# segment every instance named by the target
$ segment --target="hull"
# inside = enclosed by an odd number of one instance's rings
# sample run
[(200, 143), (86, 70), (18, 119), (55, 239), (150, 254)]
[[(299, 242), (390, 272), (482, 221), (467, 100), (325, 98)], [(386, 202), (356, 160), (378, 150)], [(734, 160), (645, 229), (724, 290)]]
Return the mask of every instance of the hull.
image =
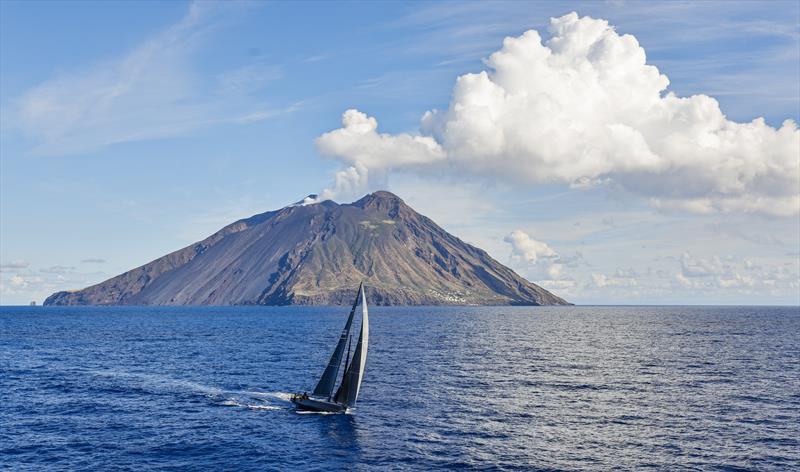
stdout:
[(297, 397), (291, 399), (291, 401), (297, 405), (298, 409), (309, 411), (330, 412), (337, 413), (346, 411), (346, 407), (340, 404), (321, 399)]

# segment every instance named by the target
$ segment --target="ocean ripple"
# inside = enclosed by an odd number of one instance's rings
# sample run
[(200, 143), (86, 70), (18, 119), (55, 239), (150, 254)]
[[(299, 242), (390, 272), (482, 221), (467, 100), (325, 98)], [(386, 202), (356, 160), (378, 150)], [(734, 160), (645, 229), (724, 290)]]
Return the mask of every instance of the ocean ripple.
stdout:
[(292, 392), (312, 389), (340, 332), (347, 309), (290, 307), (172, 308), (1, 307), (0, 316), (0, 470), (184, 470), (207, 469), (238, 470), (567, 470), (648, 469), (783, 470), (800, 469), (800, 310), (796, 307), (571, 307), (373, 308), (367, 372), (357, 408), (345, 415), (296, 414), (289, 399)]

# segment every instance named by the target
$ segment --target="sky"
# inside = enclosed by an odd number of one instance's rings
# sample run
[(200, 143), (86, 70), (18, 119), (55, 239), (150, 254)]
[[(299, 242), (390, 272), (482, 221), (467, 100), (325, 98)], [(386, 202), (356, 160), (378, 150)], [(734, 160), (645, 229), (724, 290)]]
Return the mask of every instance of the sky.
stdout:
[(800, 3), (793, 1), (745, 2), (218, 2), (32, 2), (0, 1), (0, 305), (40, 303), (52, 292), (89, 286), (199, 240), (239, 218), (286, 206), (312, 193), (346, 203), (377, 189), (389, 190), (460, 238), (479, 247), (530, 280), (577, 304), (800, 304), (800, 30)]

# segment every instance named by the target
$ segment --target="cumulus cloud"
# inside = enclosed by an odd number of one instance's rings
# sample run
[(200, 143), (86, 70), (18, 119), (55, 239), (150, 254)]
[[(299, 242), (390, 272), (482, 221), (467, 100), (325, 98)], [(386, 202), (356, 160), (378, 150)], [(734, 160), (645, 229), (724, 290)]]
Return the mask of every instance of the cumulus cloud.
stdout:
[(522, 230), (514, 230), (504, 238), (504, 241), (511, 245), (512, 249), (510, 260), (510, 264), (520, 267), (525, 267), (529, 269), (531, 275), (538, 279), (542, 278), (550, 280), (557, 280), (562, 277), (564, 266), (555, 250), (546, 243), (536, 240)]
[(10, 277), (10, 285), (13, 287), (22, 287), (22, 288), (26, 287), (28, 282), (21, 276), (17, 275)]
[(607, 21), (569, 14), (550, 21), (550, 38), (543, 42), (538, 32), (531, 29), (520, 36), (505, 38), (502, 48), (486, 60), (488, 70), (458, 77), (448, 109), (427, 111), (421, 119), (420, 133), (379, 134), (377, 119), (356, 110), (345, 111), (343, 127), (320, 136), (316, 143), (321, 154), (339, 159), (346, 167), (326, 196), (369, 187), (374, 173), (381, 179), (391, 170), (428, 171), (435, 166), (466, 177), (494, 178), (523, 184), (559, 183), (576, 188), (602, 186), (639, 195), (659, 208), (700, 213), (725, 212), (754, 212), (789, 216), (800, 212), (800, 132), (793, 120), (786, 120), (779, 129), (768, 126), (762, 118), (744, 124), (727, 120), (715, 99), (704, 94), (681, 98), (666, 90), (670, 80), (655, 67), (647, 64), (645, 52), (633, 35), (617, 33)]
[(732, 271), (731, 263), (725, 263), (718, 255), (707, 259), (697, 259), (692, 257), (687, 251), (680, 256), (681, 272), (682, 277), (702, 277), (723, 275)]
[(526, 233), (520, 230), (515, 230), (505, 237), (504, 241), (508, 243), (512, 246), (511, 261), (530, 263), (534, 264), (543, 258), (551, 259), (557, 257), (557, 253), (545, 242), (538, 241), (532, 238)]
[(796, 300), (800, 289), (800, 278), (797, 264), (765, 259), (757, 262), (747, 258), (712, 255), (700, 258), (684, 252), (680, 257), (664, 258), (671, 263), (658, 269), (649, 267), (643, 270), (618, 268), (614, 271), (577, 274), (575, 278), (580, 285), (579, 297), (598, 296), (627, 303), (632, 299), (648, 301), (659, 300), (668, 301), (693, 299), (708, 302), (710, 296), (712, 300), (741, 300), (744, 296), (776, 297), (781, 300)]
[(401, 167), (426, 166), (445, 159), (444, 151), (433, 138), (428, 136), (413, 136), (408, 134), (392, 135), (377, 132), (377, 120), (355, 109), (351, 109), (344, 112), (342, 119), (342, 128), (324, 134), (317, 139), (316, 144), (323, 154), (336, 156), (346, 165), (345, 169), (336, 173), (334, 188), (323, 191), (321, 197), (330, 198), (339, 195), (352, 195), (360, 193), (367, 189), (371, 173), (373, 181), (384, 178), (386, 172), (392, 168)]
[(43, 278), (36, 276), (16, 274), (8, 278), (0, 278), (0, 294), (13, 294), (23, 292), (32, 288), (37, 287), (44, 282)]
[(598, 288), (615, 287), (634, 287), (638, 285), (637, 279), (633, 277), (617, 274), (611, 276), (606, 274), (598, 273), (591, 273), (591, 281), (594, 287)]
[(723, 258), (716, 256), (705, 258), (693, 257), (690, 253), (686, 252), (680, 256), (680, 271), (674, 275), (674, 286), (684, 289), (700, 290), (739, 289), (769, 293), (784, 290), (795, 290), (800, 289), (800, 276), (798, 276), (796, 264), (780, 265), (766, 265), (758, 264), (749, 259), (743, 259), (730, 256)]
[(88, 286), (108, 277), (103, 272), (90, 273), (77, 272), (75, 267), (58, 265), (36, 269), (25, 263), (18, 263), (15, 271), (0, 270), (0, 304), (27, 303), (31, 300), (40, 300), (59, 290), (67, 290), (79, 286)]

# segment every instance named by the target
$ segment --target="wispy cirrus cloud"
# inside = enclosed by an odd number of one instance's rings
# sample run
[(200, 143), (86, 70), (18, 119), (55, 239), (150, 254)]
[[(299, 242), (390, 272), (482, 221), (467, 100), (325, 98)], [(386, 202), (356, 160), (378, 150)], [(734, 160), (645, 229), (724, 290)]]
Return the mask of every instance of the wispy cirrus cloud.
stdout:
[(56, 274), (63, 274), (75, 272), (76, 268), (75, 266), (54, 265), (56, 266), (52, 266), (44, 268), (39, 268), (39, 272), (43, 273)]
[(269, 105), (255, 95), (271, 82), (282, 78), (281, 66), (261, 63), (246, 64), (214, 74), (199, 73), (195, 57), (215, 31), (227, 25), (226, 19), (249, 5), (239, 3), (197, 2), (190, 5), (188, 12), (180, 21), (144, 41), (124, 55), (58, 75), (35, 86), (16, 99), (7, 112), (18, 130), (30, 139), (35, 154), (52, 155), (77, 153), (120, 143), (176, 136), (213, 124), (224, 123), (246, 124), (271, 118), (291, 109)]
[(5, 271), (11, 271), (23, 269), (27, 269), (30, 265), (30, 263), (26, 261), (22, 260), (15, 260), (5, 263), (0, 263), (0, 272)]
[(273, 81), (283, 78), (283, 67), (266, 63), (251, 63), (238, 68), (221, 73), (218, 77), (220, 88), (220, 92), (224, 94), (244, 94), (260, 90)]

